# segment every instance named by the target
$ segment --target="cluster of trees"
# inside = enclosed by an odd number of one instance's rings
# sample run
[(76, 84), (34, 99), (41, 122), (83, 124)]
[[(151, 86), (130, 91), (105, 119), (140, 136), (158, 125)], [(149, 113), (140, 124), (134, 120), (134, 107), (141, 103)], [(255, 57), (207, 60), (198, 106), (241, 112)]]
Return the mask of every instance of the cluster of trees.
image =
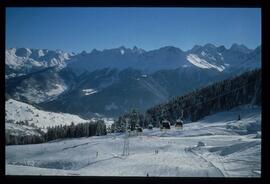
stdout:
[(5, 135), (6, 141), (5, 139), (6, 145), (12, 145), (29, 144), (36, 144), (45, 142), (45, 140), (43, 136), (35, 135), (13, 135), (8, 132), (6, 132)]
[(132, 131), (136, 130), (137, 127), (140, 127), (145, 128), (147, 125), (143, 114), (139, 112), (135, 109), (131, 110), (132, 111), (121, 116), (112, 124), (111, 128), (112, 132), (125, 132), (126, 128), (131, 131)]
[(257, 105), (261, 105), (261, 69), (254, 69), (256, 70), (249, 71), (242, 74), (233, 78), (227, 79), (208, 86), (194, 91), (183, 96), (176, 97), (171, 100), (167, 103), (161, 104), (147, 110), (143, 116), (141, 113), (139, 120), (135, 118), (131, 113), (125, 114), (119, 117), (114, 126), (116, 131), (123, 131), (123, 125), (127, 119), (134, 119), (144, 128), (151, 124), (155, 127), (159, 127), (161, 121), (165, 119), (169, 121), (172, 125), (175, 124), (176, 120), (181, 117), (183, 109), (183, 119), (190, 122), (199, 120), (205, 116), (221, 111), (228, 110), (234, 107), (241, 105), (248, 104)]
[[(66, 125), (62, 126), (62, 125), (51, 127), (49, 127), (46, 133), (42, 132), (39, 128), (35, 127), (35, 131), (38, 133), (34, 135), (17, 134), (14, 134), (9, 131), (5, 131), (5, 136), (6, 140), (5, 141), (7, 145), (28, 144), (34, 144), (41, 143), (61, 138), (74, 138), (83, 137), (96, 136), (105, 135), (107, 134), (106, 130), (106, 126), (103, 120), (99, 120), (95, 122), (81, 123), (74, 125), (74, 122), (70, 125)], [(16, 124), (24, 125), (29, 124), (24, 122), (19, 122)]]
[(73, 138), (84, 137), (95, 136), (106, 135), (106, 126), (103, 120), (98, 120), (97, 122), (81, 123), (74, 125), (73, 121), (72, 124), (68, 126), (66, 125), (63, 126), (61, 125), (53, 127), (49, 127), (47, 132), (45, 135), (45, 139), (46, 141), (50, 141), (55, 139), (64, 138)]
[[(6, 130), (5, 133), (5, 139), (6, 145), (28, 144), (32, 144), (41, 143), (45, 141), (44, 137), (45, 133), (40, 130), (35, 124), (28, 124), (30, 123), (26, 120), (27, 121), (18, 121), (14, 123), (18, 125), (24, 125), (30, 127), (32, 127), (31, 130), (33, 134), (28, 134), (25, 132), (21, 133), (19, 132), (14, 134), (11, 130)], [(13, 123), (15, 122), (11, 121), (6, 120), (8, 124), (9, 123)]]

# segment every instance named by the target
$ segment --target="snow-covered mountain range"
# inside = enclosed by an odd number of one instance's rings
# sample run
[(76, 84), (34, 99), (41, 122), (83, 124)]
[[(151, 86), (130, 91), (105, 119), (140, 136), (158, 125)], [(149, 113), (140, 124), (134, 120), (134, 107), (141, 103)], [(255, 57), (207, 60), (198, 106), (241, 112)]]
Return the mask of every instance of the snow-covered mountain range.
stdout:
[[(216, 47), (214, 44), (207, 44), (203, 46), (196, 45), (191, 49), (185, 52), (178, 48), (172, 46), (168, 46), (155, 50), (145, 51), (136, 47), (132, 49), (121, 47), (114, 49), (100, 51), (94, 50), (91, 53), (83, 52), (71, 58), (71, 61), (69, 67), (73, 68), (79, 74), (85, 71), (92, 71), (106, 67), (121, 69), (130, 68), (141, 70), (145, 72), (150, 73), (160, 70), (167, 69), (174, 69), (180, 67), (198, 67), (204, 69), (214, 69), (220, 72), (230, 69), (233, 67), (238, 67), (244, 62), (250, 63), (248, 61), (260, 47), (259, 47), (254, 50), (249, 49), (243, 45), (233, 44), (228, 50), (223, 46)], [(255, 67), (260, 66), (260, 62), (256, 61), (250, 67)]]
[(54, 66), (59, 69), (66, 67), (67, 63), (67, 62), (73, 54), (71, 54), (64, 52), (60, 50), (52, 51), (54, 50), (42, 49), (17, 48), (6, 49), (6, 55), (5, 62), (6, 70), (5, 75), (6, 79), (9, 78), (23, 75), (49, 67), (53, 67)]
[[(214, 44), (207, 44), (203, 46), (196, 45), (191, 49), (185, 52), (178, 48), (171, 46), (163, 47), (159, 49), (148, 51), (135, 47), (131, 49), (122, 46), (118, 48), (110, 49), (104, 49), (102, 52), (95, 49), (88, 53), (84, 51), (78, 54), (64, 52), (60, 50), (53, 51), (45, 49), (13, 48), (6, 50), (6, 58), (5, 63), (9, 70), (14, 70), (15, 73), (6, 74), (6, 77), (9, 78), (16, 75), (16, 71), (22, 71), (20, 72), (30, 73), (35, 70), (55, 66), (58, 68), (63, 68), (67, 66), (73, 69), (76, 73), (80, 74), (85, 71), (93, 71), (98, 69), (109, 68), (123, 69), (130, 68), (141, 70), (145, 72), (152, 72), (165, 69), (174, 69), (180, 67), (188, 67), (193, 66), (205, 69), (214, 69), (221, 72), (232, 67), (238, 67), (244, 62), (248, 65), (250, 61), (249, 60), (255, 57), (259, 57), (261, 48), (260, 46), (253, 50), (248, 48), (244, 45), (234, 44), (228, 49), (223, 46), (216, 47)], [(252, 67), (256, 67), (260, 66), (260, 62), (253, 61)]]
[(234, 44), (228, 49), (223, 46), (216, 46), (212, 44), (207, 44), (203, 46), (196, 45), (191, 49), (187, 51), (171, 46), (163, 47), (159, 49), (148, 51), (135, 47), (133, 49), (122, 47), (100, 51), (95, 49), (88, 53), (84, 51), (78, 54), (68, 53), (58, 50), (54, 51), (43, 49), (14, 48), (6, 50), (5, 68), (6, 84), (6, 99), (11, 98), (29, 103), (35, 104), (47, 110), (61, 112), (84, 115), (88, 118), (94, 116), (116, 116), (133, 108), (144, 110), (154, 105), (167, 100), (175, 96), (182, 95), (195, 89), (246, 71), (252, 69), (261, 67), (261, 47), (259, 46), (255, 49), (250, 49), (243, 45)]

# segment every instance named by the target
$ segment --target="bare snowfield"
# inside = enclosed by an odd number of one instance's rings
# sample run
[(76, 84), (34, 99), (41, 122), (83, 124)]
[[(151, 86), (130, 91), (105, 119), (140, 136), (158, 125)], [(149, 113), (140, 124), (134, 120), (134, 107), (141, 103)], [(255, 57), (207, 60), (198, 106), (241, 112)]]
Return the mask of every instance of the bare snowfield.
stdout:
[[(152, 130), (145, 129), (141, 135), (129, 137), (129, 156), (122, 156), (124, 139), (124, 134), (114, 134), (103, 136), (99, 136), (71, 139), (56, 140), (47, 143), (28, 145), (18, 145), (6, 146), (6, 175), (60, 175), (83, 176), (147, 176), (156, 176), (191, 177), (260, 177), (261, 167), (261, 142), (260, 133), (261, 117), (261, 109), (258, 107), (240, 107), (225, 112), (221, 112), (207, 117), (195, 123), (185, 124), (183, 130), (173, 129), (161, 132), (157, 127)], [(239, 113), (241, 116), (241, 121), (235, 121)], [(205, 144), (198, 147), (199, 140)], [(158, 153), (154, 152), (158, 149)]]

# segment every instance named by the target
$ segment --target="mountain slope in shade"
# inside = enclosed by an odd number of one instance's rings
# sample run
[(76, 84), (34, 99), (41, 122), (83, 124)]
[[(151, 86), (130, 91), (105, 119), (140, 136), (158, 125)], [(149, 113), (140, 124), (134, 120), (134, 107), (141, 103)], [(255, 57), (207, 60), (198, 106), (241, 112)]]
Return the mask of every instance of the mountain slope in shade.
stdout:
[(39, 103), (52, 100), (56, 98), (60, 95), (68, 90), (73, 87), (75, 80), (72, 72), (65, 69), (59, 71), (56, 67), (51, 67), (39, 71), (34, 73), (27, 74), (19, 77), (11, 78), (6, 80), (6, 95), (7, 95), (15, 99), (31, 103)]
[(133, 69), (120, 70), (104, 69), (82, 74), (77, 80), (78, 82), (74, 88), (56, 99), (51, 101), (48, 101), (38, 104), (42, 107), (51, 111), (58, 111), (83, 115), (90, 118), (93, 113), (94, 112), (102, 115), (115, 117), (134, 108), (144, 111), (148, 108), (165, 101), (175, 96), (181, 95), (203, 86), (228, 77), (233, 74), (221, 73), (215, 70), (208, 71), (198, 68), (189, 67), (187, 68), (180, 68), (172, 70), (162, 70), (149, 74), (143, 73), (142, 71)]

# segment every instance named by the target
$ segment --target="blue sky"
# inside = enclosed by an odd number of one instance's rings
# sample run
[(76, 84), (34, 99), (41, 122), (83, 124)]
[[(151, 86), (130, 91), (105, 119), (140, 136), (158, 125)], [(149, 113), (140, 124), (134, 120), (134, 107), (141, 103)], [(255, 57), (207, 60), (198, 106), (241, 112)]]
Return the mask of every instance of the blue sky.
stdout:
[(228, 48), (234, 43), (244, 44), (250, 48), (254, 48), (261, 44), (261, 9), (257, 8), (109, 8), (98, 8), (6, 8), (6, 47), (22, 47), (35, 48), (58, 49), (70, 52), (80, 52), (83, 50), (90, 51), (94, 48), (101, 50), (108, 48), (115, 48), (120, 46), (131, 47), (135, 46), (148, 50), (156, 49), (165, 46), (175, 46), (185, 50), (192, 48), (195, 44), (202, 45), (209, 43), (215, 44), (216, 46), (223, 45)]

